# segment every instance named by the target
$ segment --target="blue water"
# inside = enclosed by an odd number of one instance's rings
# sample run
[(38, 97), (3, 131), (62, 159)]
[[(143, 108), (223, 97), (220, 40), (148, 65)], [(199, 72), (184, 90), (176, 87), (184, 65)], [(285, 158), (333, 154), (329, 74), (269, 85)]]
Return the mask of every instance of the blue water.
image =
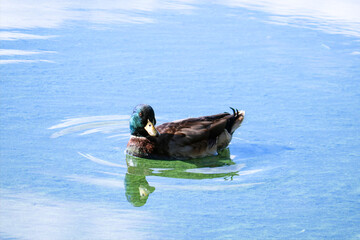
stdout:
[[(306, 4), (308, 1), (263, 1), (257, 5), (245, 0), (205, 3), (200, 1), (94, 2), (39, 1), (35, 4), (21, 1), (3, 1), (1, 10), (0, 53), (1, 106), (0, 239), (360, 239), (360, 35), (359, 4), (354, 2)], [(230, 111), (229, 106), (246, 110), (245, 121), (235, 134), (228, 150), (220, 156), (187, 162), (149, 161), (126, 157), (124, 153), (129, 136), (128, 119), (133, 107), (141, 102), (153, 106), (159, 124), (169, 121)]]

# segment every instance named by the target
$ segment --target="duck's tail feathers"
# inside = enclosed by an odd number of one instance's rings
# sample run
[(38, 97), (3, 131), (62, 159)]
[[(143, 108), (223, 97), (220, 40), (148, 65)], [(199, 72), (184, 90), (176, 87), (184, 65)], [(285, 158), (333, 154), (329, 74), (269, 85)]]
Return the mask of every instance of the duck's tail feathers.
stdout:
[(232, 134), (234, 133), (236, 129), (240, 127), (241, 124), (244, 119), (245, 115), (245, 111), (232, 108), (231, 106), (230, 109), (232, 109), (233, 113), (231, 117), (231, 118), (228, 119), (228, 123), (226, 128), (229, 133)]

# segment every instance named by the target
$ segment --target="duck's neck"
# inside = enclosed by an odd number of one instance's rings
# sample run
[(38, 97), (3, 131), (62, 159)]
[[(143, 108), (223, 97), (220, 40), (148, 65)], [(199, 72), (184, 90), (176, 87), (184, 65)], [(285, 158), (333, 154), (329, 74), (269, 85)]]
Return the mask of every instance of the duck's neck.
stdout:
[(127, 145), (126, 153), (137, 157), (150, 158), (155, 152), (156, 142), (152, 140), (152, 138), (141, 137), (137, 136), (131, 135), (130, 139)]

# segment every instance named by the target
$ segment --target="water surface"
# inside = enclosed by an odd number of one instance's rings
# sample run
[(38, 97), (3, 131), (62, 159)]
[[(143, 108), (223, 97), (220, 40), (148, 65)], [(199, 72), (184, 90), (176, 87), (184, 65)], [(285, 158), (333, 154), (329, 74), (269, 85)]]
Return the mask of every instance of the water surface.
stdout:
[[(255, 4), (246, 0), (212, 1), (118, 1), (85, 2), (81, 1), (5, 1), (1, 3), (0, 36), (1, 106), (0, 235), (2, 239), (360, 239), (360, 179), (359, 175), (360, 123), (360, 35), (359, 2), (348, 0), (339, 2), (263, 0)], [(152, 161), (128, 157), (124, 153), (129, 136), (128, 120), (133, 107), (141, 102), (154, 106), (158, 124), (173, 120), (230, 111), (229, 106), (246, 110), (245, 121), (235, 134), (229, 148), (218, 156), (193, 161)]]

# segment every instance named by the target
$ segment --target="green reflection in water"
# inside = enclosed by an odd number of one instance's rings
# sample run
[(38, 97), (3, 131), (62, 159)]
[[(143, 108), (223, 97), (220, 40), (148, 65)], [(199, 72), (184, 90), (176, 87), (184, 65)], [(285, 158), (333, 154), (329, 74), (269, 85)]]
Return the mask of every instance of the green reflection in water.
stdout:
[(230, 153), (229, 149), (225, 149), (217, 155), (203, 158), (184, 161), (177, 161), (153, 160), (140, 158), (128, 155), (126, 155), (127, 171), (125, 178), (125, 192), (127, 199), (133, 206), (138, 207), (145, 205), (150, 194), (155, 191), (155, 187), (149, 185), (146, 179), (146, 176), (153, 176), (188, 179), (206, 179), (221, 178), (232, 180), (233, 176), (238, 175), (239, 170), (235, 170), (238, 168), (223, 169), (227, 166), (236, 165), (230, 158)]

